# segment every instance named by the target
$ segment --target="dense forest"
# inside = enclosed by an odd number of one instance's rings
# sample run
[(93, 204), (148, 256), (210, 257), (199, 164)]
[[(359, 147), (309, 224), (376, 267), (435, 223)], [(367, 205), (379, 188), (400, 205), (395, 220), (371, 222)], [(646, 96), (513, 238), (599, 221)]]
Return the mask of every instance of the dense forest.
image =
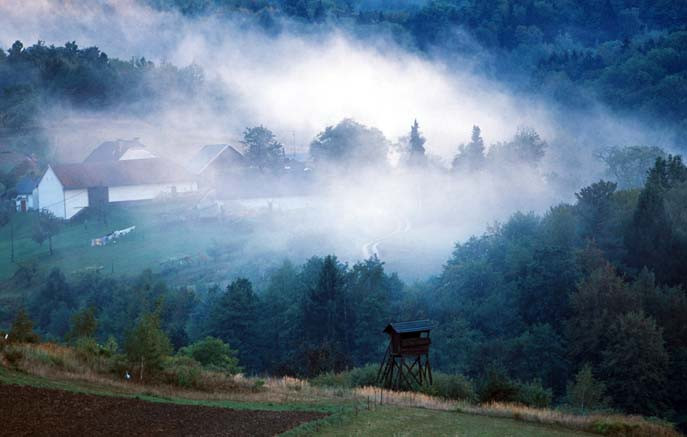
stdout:
[[(97, 338), (104, 343), (109, 337), (124, 345), (137, 320), (155, 313), (175, 350), (210, 336), (226, 341), (236, 351), (239, 363), (247, 372), (312, 376), (378, 362), (385, 346), (381, 328), (390, 320), (429, 318), (435, 324), (432, 360), (436, 369), (472, 380), (478, 385), (497, 384), (497, 400), (516, 396), (508, 384), (533, 384), (558, 403), (570, 396), (569, 382), (586, 374), (601, 393), (588, 408), (608, 408), (683, 421), (687, 405), (687, 311), (686, 218), (687, 168), (678, 156), (657, 159), (641, 189), (618, 190), (616, 183), (601, 181), (579, 190), (576, 203), (553, 206), (546, 214), (516, 213), (506, 222), (492, 226), (486, 234), (458, 244), (439, 276), (409, 286), (387, 271), (376, 257), (347, 266), (332, 255), (312, 258), (299, 267), (287, 261), (266, 275), (259, 289), (245, 278), (234, 279), (226, 289), (171, 287), (149, 271), (129, 280), (98, 273), (84, 274), (69, 280), (56, 269), (25, 303), (41, 335), (60, 341), (68, 337), (80, 315), (89, 311), (97, 322)], [(33, 276), (19, 272), (14, 279), (20, 287)]]

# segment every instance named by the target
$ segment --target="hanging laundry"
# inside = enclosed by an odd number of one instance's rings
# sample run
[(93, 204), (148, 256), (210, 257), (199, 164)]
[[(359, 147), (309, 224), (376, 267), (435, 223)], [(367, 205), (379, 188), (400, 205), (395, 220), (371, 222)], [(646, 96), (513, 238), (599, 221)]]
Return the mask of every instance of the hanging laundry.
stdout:
[(118, 238), (128, 234), (134, 230), (135, 226), (130, 227), (119, 230), (114, 231), (109, 233), (103, 237), (97, 238), (91, 240), (91, 247), (99, 246), (103, 246), (108, 244), (108, 243), (116, 241)]

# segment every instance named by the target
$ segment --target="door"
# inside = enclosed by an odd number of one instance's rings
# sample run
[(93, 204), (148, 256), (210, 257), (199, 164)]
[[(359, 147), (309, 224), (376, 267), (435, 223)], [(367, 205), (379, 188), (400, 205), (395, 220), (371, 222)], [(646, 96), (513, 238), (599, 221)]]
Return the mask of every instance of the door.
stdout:
[(88, 206), (97, 209), (102, 209), (109, 201), (109, 194), (108, 187), (92, 187), (88, 189)]
[(27, 199), (23, 198), (21, 200), (21, 212), (26, 212), (27, 210), (27, 205), (26, 200)]

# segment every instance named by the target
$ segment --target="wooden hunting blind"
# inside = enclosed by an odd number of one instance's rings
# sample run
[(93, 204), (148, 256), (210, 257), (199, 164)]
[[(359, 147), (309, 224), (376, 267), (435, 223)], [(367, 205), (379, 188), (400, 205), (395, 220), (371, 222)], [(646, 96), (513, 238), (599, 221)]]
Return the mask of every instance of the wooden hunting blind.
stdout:
[(429, 320), (417, 320), (419, 321), (395, 322), (389, 324), (382, 332), (389, 334), (389, 344), (378, 372), (377, 379), (384, 387), (392, 389), (409, 388), (415, 383), (419, 385), (432, 384), (431, 366), (429, 361), (430, 333), (432, 326)]

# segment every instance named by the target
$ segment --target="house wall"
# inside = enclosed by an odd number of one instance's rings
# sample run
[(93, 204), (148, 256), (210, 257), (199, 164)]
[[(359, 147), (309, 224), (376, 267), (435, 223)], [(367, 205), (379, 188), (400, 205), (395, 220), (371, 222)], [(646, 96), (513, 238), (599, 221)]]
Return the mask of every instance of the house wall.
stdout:
[(89, 206), (88, 195), (88, 189), (73, 189), (71, 190), (66, 190), (64, 195), (65, 197), (65, 201), (66, 219), (70, 219), (72, 217), (77, 213), (83, 209)]
[(158, 184), (142, 185), (120, 186), (113, 186), (109, 187), (109, 202), (115, 202), (145, 200), (152, 199), (164, 193), (167, 194), (172, 193), (174, 187), (176, 187), (176, 192), (181, 193), (197, 191), (197, 184), (194, 182), (178, 182), (180, 183)]
[(37, 188), (38, 199), (38, 209), (50, 211), (52, 213), (57, 217), (65, 219), (66, 217), (64, 192), (63, 187), (52, 169), (49, 166), (40, 181)]

